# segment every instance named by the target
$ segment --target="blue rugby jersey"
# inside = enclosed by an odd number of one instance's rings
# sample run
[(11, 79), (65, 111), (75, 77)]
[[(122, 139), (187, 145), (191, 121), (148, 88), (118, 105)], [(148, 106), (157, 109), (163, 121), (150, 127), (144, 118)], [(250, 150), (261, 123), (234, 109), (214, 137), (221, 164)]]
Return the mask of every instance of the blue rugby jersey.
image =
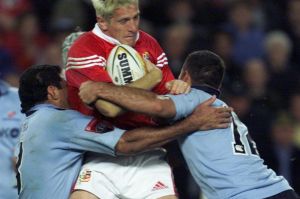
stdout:
[(91, 121), (91, 118), (73, 110), (65, 110), (59, 109), (49, 104), (41, 104), (36, 106), (31, 110), (32, 114), (28, 116), (22, 126), (20, 141), (20, 151), (18, 163), (20, 196), (20, 199), (51, 199), (55, 198), (60, 199), (65, 199), (69, 198), (71, 188), (77, 177), (81, 167), (84, 151), (90, 151), (115, 156), (115, 146), (124, 131), (116, 128), (112, 131), (102, 134), (85, 131), (85, 129)]
[[(232, 113), (233, 117), (233, 121), (230, 127), (226, 129), (217, 129), (206, 131), (198, 131), (182, 137), (178, 139), (181, 150), (186, 161), (190, 171), (197, 183), (202, 189), (207, 198), (212, 199), (252, 199), (254, 198), (259, 199), (268, 197), (289, 189), (292, 189), (286, 180), (281, 176), (277, 176), (273, 170), (269, 169), (263, 164), (263, 160), (259, 156), (255, 144), (249, 136), (247, 128), (238, 118), (235, 113)], [(170, 96), (176, 107), (176, 112), (175, 120), (180, 119), (189, 115), (197, 105), (211, 97), (208, 93), (198, 89), (192, 89), (190, 93), (174, 96)], [(222, 101), (218, 99), (212, 104), (217, 107), (226, 106), (226, 104)]]
[(12, 161), (14, 153), (14, 149), (16, 145), (19, 138), (20, 128), (22, 118), (23, 120), (23, 115), (20, 111), (20, 102), (18, 94), (17, 89), (10, 86), (4, 82), (0, 80), (0, 199), (17, 199), (16, 179)]

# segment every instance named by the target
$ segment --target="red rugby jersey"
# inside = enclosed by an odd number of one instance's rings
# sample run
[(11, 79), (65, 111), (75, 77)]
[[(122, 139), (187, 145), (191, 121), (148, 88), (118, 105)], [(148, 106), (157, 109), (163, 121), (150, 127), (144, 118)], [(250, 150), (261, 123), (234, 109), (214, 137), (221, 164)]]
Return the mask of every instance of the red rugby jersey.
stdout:
[[(68, 92), (69, 102), (72, 108), (81, 112), (87, 115), (97, 115), (97, 111), (87, 108), (82, 102), (78, 95), (79, 90), (78, 89), (81, 83), (87, 80), (106, 82), (112, 83), (110, 76), (105, 69), (106, 61), (112, 48), (119, 43), (117, 40), (104, 34), (97, 25), (92, 31), (85, 33), (78, 38), (71, 47), (68, 53), (68, 60), (66, 70), (66, 77), (68, 84)], [(134, 47), (143, 57), (147, 57), (150, 61), (158, 66), (163, 71), (163, 80), (152, 90), (158, 94), (165, 94), (168, 92), (165, 87), (165, 83), (174, 79), (174, 77), (168, 65), (168, 61), (166, 56), (162, 49), (156, 40), (148, 34), (142, 31), (139, 31), (137, 41)], [(118, 127), (127, 129), (135, 127), (144, 126), (155, 125), (155, 124), (150, 117), (136, 113), (128, 112), (116, 118), (110, 119)]]

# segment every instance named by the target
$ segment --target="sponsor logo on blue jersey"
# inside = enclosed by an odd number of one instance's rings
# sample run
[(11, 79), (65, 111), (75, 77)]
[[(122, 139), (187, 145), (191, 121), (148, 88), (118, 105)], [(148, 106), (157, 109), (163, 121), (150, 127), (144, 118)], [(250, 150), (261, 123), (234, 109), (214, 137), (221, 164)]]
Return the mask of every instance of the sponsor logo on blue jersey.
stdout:
[(0, 137), (6, 137), (17, 138), (19, 136), (20, 132), (21, 131), (17, 128), (1, 128), (0, 131)]
[(11, 120), (9, 121), (20, 121), (20, 118), (16, 117), (16, 112), (14, 111), (10, 111), (8, 112), (7, 112), (6, 116), (1, 119), (5, 121)]

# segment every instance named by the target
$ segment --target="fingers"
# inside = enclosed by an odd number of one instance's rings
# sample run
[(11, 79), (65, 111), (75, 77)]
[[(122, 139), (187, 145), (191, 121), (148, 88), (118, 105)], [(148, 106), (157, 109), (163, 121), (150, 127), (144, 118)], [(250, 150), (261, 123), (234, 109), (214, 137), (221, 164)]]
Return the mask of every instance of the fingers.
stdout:
[(191, 88), (189, 84), (188, 83), (181, 80), (173, 80), (171, 81), (170, 81), (166, 83), (166, 87), (169, 91), (170, 94), (180, 94), (187, 93), (189, 92)]
[(152, 70), (152, 66), (147, 59), (144, 59), (145, 65), (148, 72)]
[(222, 117), (232, 118), (231, 117), (232, 108), (230, 107), (220, 107), (222, 108), (217, 108), (217, 110), (216, 110), (220, 115)]
[(193, 112), (194, 116), (198, 119), (197, 123), (199, 128), (199, 130), (208, 130), (220, 128), (228, 128), (231, 124), (232, 120), (232, 116), (231, 114), (232, 108), (230, 107), (215, 107), (211, 106), (216, 99), (216, 96), (213, 96), (198, 106), (196, 110)]
[(209, 121), (212, 123), (207, 123), (207, 125), (200, 126), (199, 130), (207, 130), (218, 129), (222, 129), (229, 128), (231, 124), (231, 119), (220, 119), (218, 120), (213, 121), (215, 122)]
[(87, 81), (83, 83), (82, 83), (79, 89), (79, 96), (81, 99), (85, 104), (89, 104), (96, 100), (97, 96), (93, 90), (95, 83), (96, 82), (91, 81)]
[(232, 109), (231, 107), (221, 107), (216, 109), (218, 113), (218, 117), (217, 115), (218, 120), (216, 126), (216, 128), (228, 128), (230, 125), (232, 121), (232, 117), (231, 113)]
[(216, 128), (219, 129), (225, 129), (229, 127), (230, 125), (230, 123), (223, 123), (225, 124), (220, 124), (216, 125)]
[(144, 58), (144, 60), (147, 72), (149, 72), (155, 69), (159, 69), (155, 66), (157, 65), (155, 65), (150, 61), (149, 60)]
[(184, 93), (186, 94), (190, 92), (191, 88), (191, 87), (187, 82), (187, 86)]
[[(202, 103), (201, 102), (200, 106), (208, 106), (212, 105), (215, 101), (216, 100), (216, 96), (214, 94), (212, 97), (206, 100)], [(221, 109), (220, 111), (222, 111)]]
[(179, 89), (180, 91), (180, 86), (182, 86), (175, 81), (174, 80), (170, 90), (170, 94), (178, 94)]
[(171, 80), (169, 83), (168, 81), (165, 85), (165, 88), (170, 91), (172, 86)]

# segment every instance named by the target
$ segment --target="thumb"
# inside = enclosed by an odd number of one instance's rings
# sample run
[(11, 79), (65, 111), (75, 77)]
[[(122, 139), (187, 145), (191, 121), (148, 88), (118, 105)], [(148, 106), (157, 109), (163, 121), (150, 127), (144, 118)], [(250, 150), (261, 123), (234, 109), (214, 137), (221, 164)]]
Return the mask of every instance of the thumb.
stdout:
[(144, 65), (147, 71), (148, 72), (149, 72), (154, 68), (152, 64), (148, 59), (144, 58), (143, 57), (144, 63), (146, 65)]
[(85, 87), (85, 84), (86, 86), (89, 82), (90, 81), (85, 81), (81, 83), (80, 88)]
[(167, 90), (171, 90), (171, 85), (172, 85), (170, 81), (166, 83), (165, 82), (165, 87)]
[(213, 104), (216, 99), (216, 97), (214, 94), (213, 96), (202, 103), (202, 105), (207, 106), (209, 106)]

